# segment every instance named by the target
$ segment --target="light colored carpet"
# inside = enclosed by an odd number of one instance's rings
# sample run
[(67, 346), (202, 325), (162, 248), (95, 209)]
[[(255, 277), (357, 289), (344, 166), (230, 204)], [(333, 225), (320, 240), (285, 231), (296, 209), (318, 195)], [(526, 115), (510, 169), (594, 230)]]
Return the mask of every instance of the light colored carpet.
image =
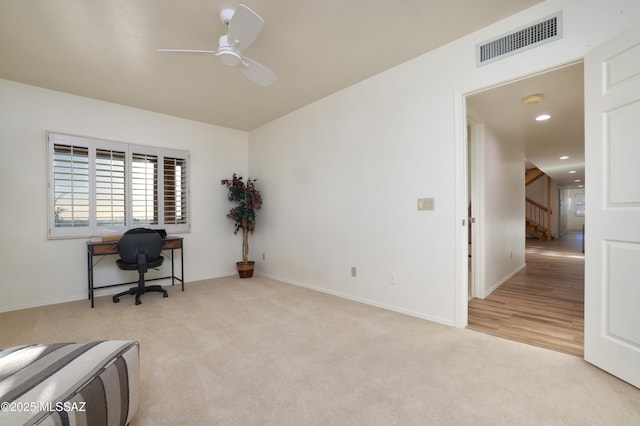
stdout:
[(0, 348), (24, 343), (126, 339), (138, 340), (141, 345), (141, 407), (132, 425), (482, 425), (640, 425), (640, 391), (575, 357), (470, 331), (457, 329), (259, 277), (243, 280), (232, 277), (186, 284), (186, 292), (180, 292), (178, 286), (169, 289), (169, 299), (153, 293), (142, 296), (142, 305), (134, 306), (132, 297), (124, 297), (119, 304), (113, 304), (109, 296), (98, 298), (93, 310), (86, 300), (0, 314)]

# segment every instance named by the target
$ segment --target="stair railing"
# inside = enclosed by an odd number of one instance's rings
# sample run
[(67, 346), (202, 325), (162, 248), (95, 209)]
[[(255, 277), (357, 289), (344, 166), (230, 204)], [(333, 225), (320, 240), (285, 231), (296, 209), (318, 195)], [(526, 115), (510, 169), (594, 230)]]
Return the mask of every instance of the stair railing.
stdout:
[(545, 233), (547, 239), (551, 239), (550, 224), (551, 213), (552, 213), (550, 208), (539, 203), (527, 197), (526, 198), (526, 219), (528, 223)]

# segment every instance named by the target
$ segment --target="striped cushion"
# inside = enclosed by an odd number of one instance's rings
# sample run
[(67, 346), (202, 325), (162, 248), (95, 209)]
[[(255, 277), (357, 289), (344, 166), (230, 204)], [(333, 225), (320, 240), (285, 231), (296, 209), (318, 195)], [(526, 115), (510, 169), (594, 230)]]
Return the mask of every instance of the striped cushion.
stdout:
[(23, 424), (57, 425), (74, 424), (99, 425), (127, 425), (138, 409), (139, 361), (139, 342), (110, 340), (87, 343), (66, 343), (46, 345), (26, 345), (0, 350), (0, 424), (14, 425)]

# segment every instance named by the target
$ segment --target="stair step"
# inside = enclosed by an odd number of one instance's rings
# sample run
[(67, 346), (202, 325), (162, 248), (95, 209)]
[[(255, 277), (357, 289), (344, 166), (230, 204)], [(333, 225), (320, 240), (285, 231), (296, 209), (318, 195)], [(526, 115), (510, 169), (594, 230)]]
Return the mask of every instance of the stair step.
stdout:
[(536, 223), (535, 221), (526, 220), (525, 226), (526, 232), (534, 236), (540, 240), (549, 240), (549, 230), (545, 227)]

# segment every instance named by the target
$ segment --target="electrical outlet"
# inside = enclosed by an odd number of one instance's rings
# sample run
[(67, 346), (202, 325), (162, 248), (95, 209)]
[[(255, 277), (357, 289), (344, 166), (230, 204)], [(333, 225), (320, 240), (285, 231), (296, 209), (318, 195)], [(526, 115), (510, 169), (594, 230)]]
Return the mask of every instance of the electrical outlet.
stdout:
[(355, 266), (352, 266), (351, 269), (351, 276), (355, 278), (357, 275), (357, 271)]
[(396, 285), (397, 283), (397, 274), (394, 272), (389, 272), (388, 275), (388, 284), (391, 285)]

